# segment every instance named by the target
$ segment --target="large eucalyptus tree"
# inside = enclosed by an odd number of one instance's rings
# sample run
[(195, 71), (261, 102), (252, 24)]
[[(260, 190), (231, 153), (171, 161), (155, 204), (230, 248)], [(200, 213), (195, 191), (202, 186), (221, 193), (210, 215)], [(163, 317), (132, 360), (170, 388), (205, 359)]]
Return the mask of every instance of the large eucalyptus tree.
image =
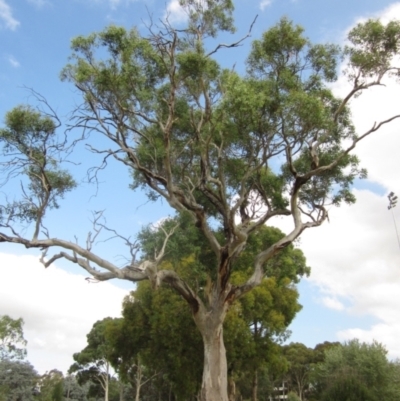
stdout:
[[(234, 301), (260, 284), (267, 273), (265, 266), (275, 255), (298, 238), (305, 229), (320, 226), (327, 218), (327, 205), (355, 202), (350, 186), (355, 178), (365, 175), (352, 151), (360, 141), (400, 116), (396, 115), (375, 124), (365, 132), (355, 132), (348, 106), (351, 99), (374, 85), (380, 85), (384, 76), (400, 72), (391, 62), (399, 50), (400, 24), (394, 21), (386, 25), (371, 20), (357, 26), (348, 34), (349, 44), (344, 50), (332, 45), (312, 44), (303, 34), (303, 29), (284, 19), (253, 43), (247, 62), (247, 73), (243, 77), (232, 69), (222, 69), (217, 60), (220, 50), (227, 47), (233, 51), (242, 41), (215, 45), (218, 31), (233, 32), (233, 2), (229, 0), (179, 0), (188, 15), (188, 26), (176, 28), (166, 21), (159, 27), (150, 24), (147, 37), (137, 31), (111, 26), (100, 32), (72, 40), (72, 59), (62, 72), (62, 79), (73, 83), (82, 96), (84, 104), (75, 113), (75, 129), (91, 130), (92, 150), (104, 156), (105, 165), (112, 158), (132, 172), (133, 187), (145, 190), (150, 199), (162, 198), (179, 213), (186, 213), (201, 232), (217, 262), (210, 269), (209, 285), (202, 289), (191, 286), (172, 269), (160, 268), (166, 245), (174, 230), (165, 232), (165, 241), (151, 259), (135, 260), (121, 268), (100, 256), (93, 247), (93, 235), (85, 244), (54, 238), (47, 231), (43, 237), (40, 230), (47, 209), (58, 205), (58, 198), (75, 186), (73, 179), (58, 163), (63, 143), (56, 142), (55, 123), (49, 116), (39, 116), (29, 109), (19, 108), (6, 115), (6, 127), (0, 131), (0, 137), (8, 156), (4, 165), (11, 170), (10, 177), (21, 171), (29, 182), (21, 201), (2, 205), (0, 242), (18, 243), (30, 248), (41, 248), (46, 253), (57, 246), (61, 251), (41, 260), (46, 267), (61, 257), (82, 267), (97, 280), (119, 278), (133, 281), (148, 280), (156, 287), (163, 283), (175, 289), (188, 303), (204, 343), (204, 362), (202, 400), (227, 400), (227, 368), (222, 325), (228, 309)], [(252, 261), (253, 271), (239, 284), (232, 284), (230, 279), (237, 259), (243, 251), (249, 238), (276, 216), (290, 216), (294, 226), (285, 236), (258, 253)], [(338, 62), (343, 55), (347, 61), (347, 76), (353, 87), (343, 99), (335, 97), (328, 85), (337, 79)], [(18, 233), (13, 223), (19, 219), (33, 221), (35, 228), (31, 237)], [(135, 249), (128, 241), (129, 251)]]

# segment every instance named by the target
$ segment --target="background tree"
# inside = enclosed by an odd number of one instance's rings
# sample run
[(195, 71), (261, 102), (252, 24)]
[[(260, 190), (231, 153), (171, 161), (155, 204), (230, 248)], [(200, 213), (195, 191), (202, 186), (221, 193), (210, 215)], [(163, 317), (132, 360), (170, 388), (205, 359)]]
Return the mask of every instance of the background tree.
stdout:
[[(127, 298), (124, 303), (123, 314), (125, 327), (131, 338), (142, 338), (141, 346), (129, 348), (137, 352), (135, 359), (140, 358), (145, 380), (154, 378), (153, 382), (161, 391), (165, 386), (176, 400), (185, 400), (198, 393), (199, 386), (201, 382), (202, 348), (201, 338), (194, 324), (185, 302), (171, 289), (163, 288), (155, 292), (145, 283), (141, 283), (137, 291), (133, 292), (131, 297)], [(137, 322), (142, 322), (143, 325), (138, 326)], [(136, 373), (135, 365), (132, 373)], [(136, 334), (139, 329), (141, 334)]]
[(135, 391), (134, 399), (139, 401), (142, 387), (152, 379), (154, 375), (147, 376), (145, 370), (141, 357), (146, 341), (149, 337), (145, 323), (143, 319), (137, 318), (140, 316), (133, 312), (134, 318), (129, 322), (124, 319), (104, 319), (105, 323), (105, 327), (104, 338), (110, 349), (109, 359), (112, 366), (118, 374), (119, 380), (121, 397), (128, 390), (126, 384), (130, 385)]
[(289, 392), (287, 396), (287, 401), (300, 401), (300, 399), (297, 394), (293, 392)]
[(318, 366), (325, 361), (326, 353), (329, 350), (333, 348), (342, 346), (341, 342), (333, 342), (325, 341), (316, 345), (313, 350), (314, 354), (313, 360), (309, 367), (310, 371), (308, 377), (308, 390), (306, 396), (308, 401), (318, 401), (320, 397), (321, 391), (321, 384), (318, 377)]
[(320, 392), (322, 399), (327, 401), (336, 399), (340, 400), (351, 399), (357, 399), (374, 400), (397, 400), (400, 394), (399, 379), (399, 371), (395, 365), (387, 360), (387, 351), (383, 345), (374, 341), (372, 344), (362, 343), (357, 340), (352, 340), (340, 346), (329, 349), (325, 352), (325, 361), (317, 365), (316, 374), (317, 381), (322, 388)]
[(86, 395), (88, 389), (83, 386), (79, 385), (78, 381), (74, 375), (67, 375), (64, 379), (63, 385), (64, 391), (64, 397), (66, 401), (87, 401)]
[(0, 316), (0, 361), (7, 359), (9, 360), (20, 359), (24, 359), (26, 356), (26, 346), (27, 342), (24, 338), (23, 333), (23, 325), (24, 323), (22, 318), (17, 319), (13, 319), (7, 315), (2, 315), (4, 316)]
[[(237, 387), (242, 395), (255, 401), (259, 395), (265, 397), (270, 395), (274, 386), (274, 379), (280, 378), (287, 368), (287, 364), (283, 355), (279, 343), (287, 339), (290, 334), (285, 330), (301, 307), (298, 303), (298, 292), (288, 278), (286, 287), (283, 279), (280, 287), (274, 278), (269, 278), (250, 294), (245, 295), (237, 307), (233, 306), (227, 315), (225, 327), (225, 338), (228, 355), (228, 363), (230, 374), (237, 378)], [(244, 330), (239, 333), (240, 329)]]
[[(219, 45), (214, 39), (219, 31), (233, 32), (233, 2), (229, 0), (180, 0), (188, 16), (187, 27), (176, 29), (166, 21), (160, 27), (150, 26), (148, 37), (112, 25), (101, 32), (72, 40), (72, 59), (62, 72), (63, 79), (72, 82), (82, 95), (83, 104), (75, 113), (75, 127), (92, 133), (92, 151), (103, 156), (104, 167), (111, 158), (125, 165), (132, 174), (134, 188), (143, 188), (151, 199), (163, 198), (177, 213), (188, 213), (192, 224), (200, 230), (214, 261), (210, 266), (208, 292), (187, 283), (175, 270), (161, 268), (165, 245), (148, 259), (134, 259), (122, 269), (101, 257), (93, 246), (103, 226), (95, 221), (95, 235), (89, 236), (85, 244), (54, 238), (47, 231), (40, 233), (45, 214), (76, 183), (60, 165), (65, 149), (64, 142), (54, 142), (58, 152), (52, 152), (56, 124), (52, 119), (23, 108), (14, 109), (6, 117), (6, 128), (0, 131), (5, 157), (3, 164), (11, 179), (18, 173), (24, 174), (28, 183), (19, 203), (8, 202), (1, 207), (3, 218), (0, 242), (10, 242), (44, 250), (43, 262), (46, 267), (61, 257), (77, 264), (98, 280), (117, 278), (133, 281), (149, 280), (155, 288), (163, 282), (175, 289), (188, 303), (204, 344), (204, 361), (201, 400), (227, 400), (227, 365), (223, 334), (223, 322), (232, 303), (262, 283), (267, 273), (267, 262), (298, 238), (305, 229), (321, 225), (327, 218), (327, 205), (355, 202), (350, 186), (355, 178), (365, 176), (365, 171), (359, 168), (357, 157), (350, 154), (358, 142), (400, 116), (396, 115), (376, 123), (365, 132), (355, 133), (348, 107), (350, 100), (372, 86), (381, 84), (386, 75), (399, 73), (399, 68), (391, 64), (399, 49), (400, 23), (371, 21), (359, 25), (349, 33), (349, 45), (343, 51), (334, 45), (313, 44), (304, 36), (302, 28), (284, 19), (254, 42), (247, 63), (247, 74), (242, 77), (233, 70), (222, 68), (214, 57), (224, 47), (236, 48), (242, 40), (237, 40), (230, 45)], [(290, 216), (294, 225), (285, 236), (267, 248), (263, 249), (252, 259), (252, 274), (239, 284), (231, 282), (238, 261), (249, 239), (276, 216)], [(337, 79), (337, 63), (344, 54), (347, 59), (347, 76), (353, 87), (343, 99), (334, 97), (329, 84)], [(15, 220), (33, 221), (34, 228), (31, 236), (18, 233)], [(45, 259), (46, 252), (60, 246), (61, 250)], [(104, 136), (110, 143), (103, 147), (98, 135)], [(165, 232), (165, 244), (174, 232)], [(127, 241), (129, 252), (135, 245)]]
[(64, 387), (64, 380), (63, 373), (57, 370), (52, 370), (47, 372), (38, 379), (37, 384), (38, 389), (38, 393), (35, 398), (41, 401), (63, 401)]
[(87, 341), (88, 345), (80, 352), (73, 355), (73, 358), (76, 362), (70, 367), (69, 372), (72, 373), (76, 372), (80, 384), (90, 381), (99, 385), (103, 391), (105, 401), (109, 401), (109, 390), (110, 380), (113, 372), (111, 367), (112, 353), (113, 352), (112, 345), (108, 341), (105, 333), (108, 322), (112, 320), (111, 318), (107, 318), (95, 323), (87, 336)]
[(322, 343), (320, 343), (315, 346), (314, 349), (315, 356), (314, 359), (316, 363), (323, 362), (325, 361), (326, 352), (332, 348), (335, 347), (343, 345), (339, 342), (333, 342), (325, 341)]
[(289, 364), (288, 372), (285, 376), (288, 387), (291, 391), (296, 393), (301, 400), (307, 400), (306, 393), (310, 388), (312, 371), (315, 361), (315, 354), (313, 349), (307, 347), (301, 343), (291, 343), (285, 347), (283, 352)]
[(1, 395), (5, 400), (22, 401), (33, 401), (38, 375), (31, 364), (27, 362), (7, 360), (8, 359), (0, 361), (0, 373)]
[[(287, 328), (301, 307), (298, 301), (298, 293), (295, 286), (303, 275), (308, 275), (310, 270), (301, 251), (290, 245), (283, 250), (275, 259), (267, 264), (268, 277), (254, 290), (240, 298), (235, 308), (234, 305), (228, 313), (225, 328), (227, 332), (226, 339), (226, 345), (228, 352), (228, 360), (231, 372), (240, 373), (242, 384), (245, 378), (252, 383), (251, 398), (256, 401), (259, 393), (258, 376), (260, 369), (264, 369), (264, 377), (272, 380), (272, 375), (267, 375), (268, 371), (274, 371), (275, 375), (282, 373), (286, 366), (281, 357), (281, 348), (276, 345), (279, 341), (286, 340), (289, 334)], [(253, 257), (262, 249), (267, 248), (284, 236), (280, 230), (272, 227), (263, 227), (256, 236), (249, 240), (243, 253), (237, 262), (237, 270), (232, 276), (232, 282), (243, 282), (247, 276), (251, 274), (251, 265)], [(232, 318), (235, 313), (243, 323), (233, 322)], [(241, 336), (237, 333), (239, 327), (245, 327), (245, 333)], [(269, 395), (272, 389), (270, 385), (266, 390), (265, 396)], [(246, 355), (245, 343), (250, 347)], [(232, 340), (236, 343), (234, 347), (231, 346)], [(230, 334), (233, 328), (235, 335)], [(246, 340), (246, 336), (251, 338)]]
[(322, 396), (322, 401), (378, 401), (371, 393), (365, 385), (358, 377), (354, 375), (354, 372), (350, 371), (346, 372), (345, 370), (341, 373), (343, 374), (340, 378), (336, 378), (325, 390)]

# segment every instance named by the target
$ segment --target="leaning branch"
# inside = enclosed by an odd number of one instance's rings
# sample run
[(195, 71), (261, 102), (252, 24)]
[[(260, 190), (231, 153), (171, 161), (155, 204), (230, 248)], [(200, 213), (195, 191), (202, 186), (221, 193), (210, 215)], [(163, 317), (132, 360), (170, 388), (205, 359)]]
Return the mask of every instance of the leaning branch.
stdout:
[[(158, 266), (161, 262), (165, 252), (167, 242), (177, 227), (175, 226), (168, 232), (164, 230), (165, 238), (160, 251), (154, 255), (154, 260), (146, 260), (120, 268), (97, 255), (90, 250), (82, 247), (76, 243), (54, 238), (50, 238), (41, 240), (29, 240), (19, 236), (11, 236), (0, 232), (0, 242), (15, 243), (21, 244), (28, 248), (38, 248), (43, 250), (40, 260), (44, 267), (48, 267), (57, 260), (61, 259), (65, 259), (80, 266), (89, 273), (94, 280), (99, 281), (105, 281), (116, 278), (136, 282), (145, 280), (149, 280), (153, 286), (157, 287), (164, 283), (168, 284), (178, 292), (189, 304), (195, 313), (202, 306), (201, 300), (187, 283), (181, 279), (177, 273), (171, 270), (158, 270)], [(54, 247), (61, 247), (63, 250), (55, 254), (48, 259), (46, 258), (48, 250)], [(92, 264), (100, 268), (105, 270), (96, 269)]]

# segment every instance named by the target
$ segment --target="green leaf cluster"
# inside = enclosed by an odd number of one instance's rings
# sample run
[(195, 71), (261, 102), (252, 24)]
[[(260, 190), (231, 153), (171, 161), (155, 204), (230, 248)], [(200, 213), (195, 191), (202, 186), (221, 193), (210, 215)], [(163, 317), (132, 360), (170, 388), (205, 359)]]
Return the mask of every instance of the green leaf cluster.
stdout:
[(2, 315), (4, 316), (0, 316), (0, 361), (5, 360), (20, 360), (25, 358), (26, 354), (26, 346), (27, 342), (24, 338), (23, 333), (23, 326), (24, 322), (22, 318), (14, 319), (7, 315)]
[(7, 173), (7, 180), (19, 175), (23, 176), (23, 199), (9, 202), (1, 208), (3, 215), (7, 215), (14, 219), (25, 221), (40, 221), (44, 215), (47, 208), (59, 208), (59, 199), (76, 187), (76, 183), (69, 172), (60, 168), (60, 155), (65, 149), (66, 141), (60, 141), (56, 133), (57, 125), (54, 119), (28, 106), (18, 106), (6, 114), (5, 121), (5, 128), (0, 129), (0, 142), (2, 146), (3, 158), (0, 164)]
[[(217, 30), (229, 30), (232, 1), (180, 1), (189, 16), (189, 27), (182, 34), (167, 24), (162, 34), (144, 38), (136, 31), (110, 26), (102, 32), (74, 39), (72, 61), (62, 72), (63, 79), (71, 81), (84, 93), (88, 114), (100, 109), (104, 134), (122, 147), (126, 157), (123, 161), (132, 168), (133, 181), (132, 188), (144, 188), (152, 200), (165, 191), (166, 179), (171, 174), (173, 184), (184, 193), (190, 193), (209, 217), (217, 217), (223, 225), (221, 204), (212, 200), (218, 198), (218, 187), (202, 177), (205, 170), (213, 180), (223, 180), (226, 202), (231, 202), (240, 190), (257, 195), (260, 204), (275, 210), (288, 206), (287, 194), (293, 189), (296, 176), (306, 174), (320, 167), (328, 167), (303, 183), (299, 195), (301, 204), (314, 211), (326, 204), (354, 203), (355, 199), (350, 190), (355, 178), (366, 178), (366, 170), (360, 169), (357, 157), (344, 154), (344, 141), (356, 139), (356, 135), (347, 106), (341, 106), (342, 100), (333, 95), (327, 84), (337, 78), (338, 63), (345, 54), (339, 47), (331, 44), (313, 44), (305, 36), (302, 28), (285, 18), (254, 41), (247, 61), (248, 73), (244, 77), (220, 67), (217, 61), (206, 53), (204, 38), (207, 33), (212, 37)], [(318, 158), (312, 155), (311, 149), (318, 141)], [(374, 28), (366, 23), (361, 30), (370, 33)], [(395, 28), (388, 26), (385, 31), (392, 32)], [(397, 44), (390, 47), (395, 52)], [(352, 52), (360, 44), (355, 43)]]
[[(355, 70), (348, 75), (353, 79), (355, 74), (359, 73), (358, 80), (364, 80), (370, 77), (381, 76), (392, 68), (392, 58), (398, 55), (400, 48), (400, 21), (391, 21), (385, 25), (380, 20), (372, 19), (364, 23), (360, 23), (350, 31), (348, 38), (352, 45), (346, 48), (346, 53), (350, 60), (350, 66)], [(393, 68), (392, 74), (399, 76), (398, 68)]]
[[(130, 111), (139, 107), (143, 112), (149, 112), (151, 103), (155, 95), (154, 89), (159, 85), (159, 81), (166, 73), (164, 64), (149, 41), (139, 35), (136, 29), (128, 31), (122, 27), (110, 26), (102, 32), (97, 34), (92, 34), (87, 37), (79, 36), (72, 41), (71, 46), (74, 53), (70, 60), (75, 62), (68, 64), (63, 70), (60, 77), (64, 80), (74, 80), (79, 88), (85, 91), (88, 105), (99, 102), (105, 110), (118, 109), (126, 111), (125, 115), (117, 116), (117, 128), (123, 130), (125, 120), (129, 120), (134, 125), (139, 123)], [(100, 48), (110, 56), (106, 61), (100, 57), (95, 60), (95, 51)]]
[(179, 3), (189, 17), (188, 30), (194, 33), (201, 33), (202, 36), (207, 37), (207, 36), (216, 37), (217, 33), (221, 31), (235, 32), (232, 14), (234, 10), (234, 5), (232, 0), (179, 0)]

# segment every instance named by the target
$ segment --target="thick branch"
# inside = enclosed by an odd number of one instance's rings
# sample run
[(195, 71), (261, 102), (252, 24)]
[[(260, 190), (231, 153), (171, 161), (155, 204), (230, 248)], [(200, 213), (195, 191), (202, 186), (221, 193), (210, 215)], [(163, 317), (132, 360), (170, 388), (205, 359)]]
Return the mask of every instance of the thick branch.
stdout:
[[(147, 260), (120, 268), (100, 257), (91, 251), (82, 247), (75, 243), (54, 238), (50, 239), (31, 241), (21, 237), (12, 237), (0, 232), (0, 242), (16, 243), (24, 245), (27, 248), (37, 248), (44, 249), (41, 259), (42, 263), (46, 268), (59, 259), (63, 258), (73, 263), (77, 264), (85, 270), (97, 281), (105, 281), (116, 278), (128, 280), (134, 282), (149, 280), (156, 287), (164, 282), (176, 290), (190, 305), (195, 313), (199, 308), (201, 301), (187, 283), (179, 277), (177, 273), (171, 270), (162, 270), (158, 271), (158, 265), (160, 264), (165, 251), (166, 244), (176, 227), (168, 233), (165, 232), (166, 236), (162, 248), (155, 256), (154, 260)], [(48, 249), (53, 247), (60, 247), (66, 250), (70, 250), (72, 253), (62, 251), (45, 260)], [(106, 270), (107, 271), (101, 271), (92, 266), (91, 263)]]

